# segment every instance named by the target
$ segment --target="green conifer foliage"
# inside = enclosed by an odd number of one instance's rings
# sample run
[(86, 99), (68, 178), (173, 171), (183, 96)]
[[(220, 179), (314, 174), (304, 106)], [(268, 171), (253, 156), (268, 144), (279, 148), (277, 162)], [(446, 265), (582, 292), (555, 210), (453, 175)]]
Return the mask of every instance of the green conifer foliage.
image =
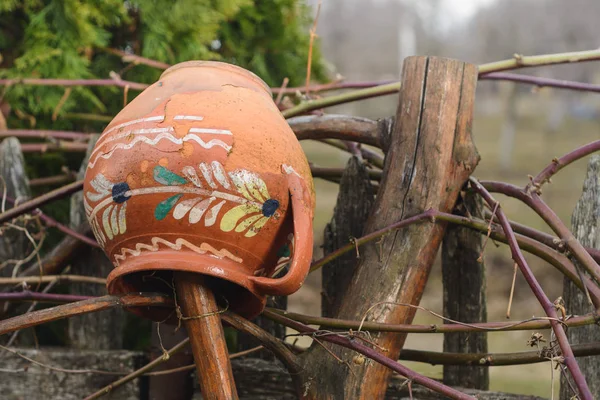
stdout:
[[(61, 78), (76, 79), (109, 78), (112, 70), (126, 80), (148, 83), (154, 82), (162, 71), (143, 65), (130, 66), (108, 50), (115, 49), (126, 51), (171, 64), (194, 59), (226, 61), (250, 69), (271, 85), (278, 86), (286, 76), (290, 79), (290, 85), (302, 84), (305, 76), (309, 42), (309, 31), (313, 16), (311, 10), (300, 0), (129, 0), (0, 0), (0, 78)], [(11, 128), (23, 127), (101, 131), (108, 120), (123, 107), (123, 88), (75, 86), (57, 114), (56, 121), (51, 118), (66, 90), (62, 87), (15, 85), (3, 88), (2, 100), (12, 108), (7, 122)], [(317, 80), (325, 78), (319, 50), (316, 44), (313, 51), (312, 77)], [(90, 115), (105, 116), (98, 121), (90, 119)], [(129, 101), (140, 92), (130, 90)]]

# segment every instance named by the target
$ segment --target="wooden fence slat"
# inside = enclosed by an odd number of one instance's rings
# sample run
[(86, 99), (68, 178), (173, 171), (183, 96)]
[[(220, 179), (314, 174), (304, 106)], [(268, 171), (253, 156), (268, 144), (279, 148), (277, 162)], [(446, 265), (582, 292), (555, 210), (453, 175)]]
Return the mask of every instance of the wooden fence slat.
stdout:
[[(25, 164), (23, 154), (20, 148), (20, 143), (17, 138), (11, 137), (4, 139), (0, 144), (0, 176), (4, 182), (0, 182), (0, 205), (2, 202), (2, 198), (6, 184), (6, 195), (11, 198), (19, 202), (29, 199), (31, 194), (28, 179), (25, 170)], [(0, 262), (8, 260), (20, 260), (26, 258), (28, 247), (31, 252), (32, 244), (27, 238), (24, 232), (14, 229), (9, 229), (0, 238)], [(10, 276), (15, 263), (12, 263), (0, 271), (0, 276)], [(10, 202), (5, 201), (5, 209), (9, 209), (13, 207)]]
[[(74, 317), (69, 320), (69, 337), (71, 346), (82, 349), (109, 350), (121, 349), (123, 344), (123, 332), (125, 320), (125, 312), (119, 308)], [(72, 272), (74, 274), (106, 278), (114, 267), (102, 249), (87, 247), (79, 252), (71, 262)], [(87, 222), (83, 203), (83, 192), (76, 192), (71, 198), (70, 227), (75, 228)], [(78, 283), (72, 283), (71, 292), (75, 294), (94, 296), (101, 296), (107, 294), (105, 286), (96, 284)], [(77, 179), (83, 179), (90, 154), (99, 136), (95, 134), (89, 141), (87, 153), (78, 172)]]
[[(572, 214), (572, 231), (575, 236), (584, 246), (593, 248), (600, 249), (600, 156), (592, 156), (589, 162), (586, 177), (583, 187), (583, 192)], [(563, 296), (567, 314), (583, 314), (594, 310), (589, 304), (584, 293), (580, 290), (569, 280), (565, 278), (563, 285)], [(578, 363), (585, 377), (591, 392), (595, 398), (600, 399), (600, 355), (578, 358)], [(588, 343), (600, 341), (600, 325), (590, 325), (575, 329), (571, 329), (567, 332), (570, 344)], [(572, 399), (573, 394), (564, 376), (562, 376), (560, 396), (562, 400)], [(587, 273), (582, 269), (582, 273)]]
[[(458, 321), (469, 322), (485, 322), (487, 318), (485, 267), (483, 261), (479, 262), (479, 258), (482, 253), (482, 237), (480, 233), (471, 229), (450, 224), (447, 229), (442, 246), (442, 269), (444, 292), (444, 316)], [(458, 386), (485, 390), (489, 389), (489, 369), (476, 366), (444, 366), (443, 382), (450, 386)], [(484, 331), (479, 333), (448, 333), (444, 335), (444, 352), (475, 353), (488, 353), (487, 335)], [(483, 200), (473, 192), (467, 191), (458, 202), (456, 211), (457, 215), (470, 216), (483, 219)]]
[[(350, 239), (361, 237), (374, 201), (368, 174), (366, 168), (357, 157), (353, 157), (348, 160), (339, 185), (339, 192), (332, 219), (325, 229), (324, 238), (324, 254), (326, 255), (348, 244)], [(322, 267), (322, 316), (327, 317), (332, 317), (337, 314), (341, 305), (342, 297), (349, 284), (358, 261), (357, 252), (350, 252)]]

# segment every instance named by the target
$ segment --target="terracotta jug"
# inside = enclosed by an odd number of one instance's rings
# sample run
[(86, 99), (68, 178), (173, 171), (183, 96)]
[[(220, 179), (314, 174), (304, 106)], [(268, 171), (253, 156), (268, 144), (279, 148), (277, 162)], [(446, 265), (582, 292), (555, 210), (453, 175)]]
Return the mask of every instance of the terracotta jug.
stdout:
[[(312, 256), (313, 236), (312, 226), (315, 198), (311, 172), (305, 155), (294, 134), (273, 101), (269, 87), (256, 75), (237, 66), (218, 62), (190, 61), (173, 66), (162, 74), (159, 81), (147, 88), (120, 112), (106, 128), (91, 153), (84, 182), (84, 203), (88, 219), (95, 236), (116, 268), (108, 276), (107, 288), (110, 294), (147, 291), (172, 292), (172, 271), (187, 271), (207, 275), (216, 295), (225, 299), (231, 309), (248, 318), (256, 316), (263, 310), (267, 295), (289, 295), (300, 288), (308, 272)], [(153, 320), (163, 320), (174, 312), (163, 308), (130, 310)], [(289, 263), (288, 273), (277, 275), (280, 269)]]

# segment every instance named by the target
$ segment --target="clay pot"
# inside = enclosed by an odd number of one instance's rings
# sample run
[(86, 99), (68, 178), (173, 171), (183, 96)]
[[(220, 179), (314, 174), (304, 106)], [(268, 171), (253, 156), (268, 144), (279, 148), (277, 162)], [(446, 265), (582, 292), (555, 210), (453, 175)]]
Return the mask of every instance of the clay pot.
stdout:
[[(112, 294), (146, 291), (172, 292), (172, 271), (194, 272), (208, 276), (217, 297), (225, 298), (231, 309), (250, 319), (263, 311), (266, 295), (289, 295), (300, 288), (308, 272), (312, 255), (313, 238), (312, 225), (315, 196), (310, 168), (299, 142), (274, 103), (268, 86), (252, 72), (225, 63), (193, 61), (176, 65), (165, 71), (157, 82), (145, 90), (113, 119), (97, 142), (89, 160), (84, 186), (85, 209), (94, 234), (115, 267), (108, 277), (107, 290)], [(153, 320), (163, 320), (173, 309), (150, 308), (131, 310)], [(289, 263), (288, 273), (276, 275), (280, 269)]]

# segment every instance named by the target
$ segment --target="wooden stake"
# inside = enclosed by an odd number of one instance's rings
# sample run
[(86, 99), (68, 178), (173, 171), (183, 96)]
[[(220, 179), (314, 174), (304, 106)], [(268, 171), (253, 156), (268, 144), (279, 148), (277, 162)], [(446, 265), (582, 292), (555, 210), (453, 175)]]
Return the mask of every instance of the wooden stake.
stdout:
[(199, 378), (203, 398), (207, 400), (237, 400), (238, 398), (227, 347), (216, 301), (211, 289), (207, 286), (203, 277), (198, 274), (175, 272), (175, 283), (177, 295), (177, 303), (181, 308), (182, 318), (189, 336)]

